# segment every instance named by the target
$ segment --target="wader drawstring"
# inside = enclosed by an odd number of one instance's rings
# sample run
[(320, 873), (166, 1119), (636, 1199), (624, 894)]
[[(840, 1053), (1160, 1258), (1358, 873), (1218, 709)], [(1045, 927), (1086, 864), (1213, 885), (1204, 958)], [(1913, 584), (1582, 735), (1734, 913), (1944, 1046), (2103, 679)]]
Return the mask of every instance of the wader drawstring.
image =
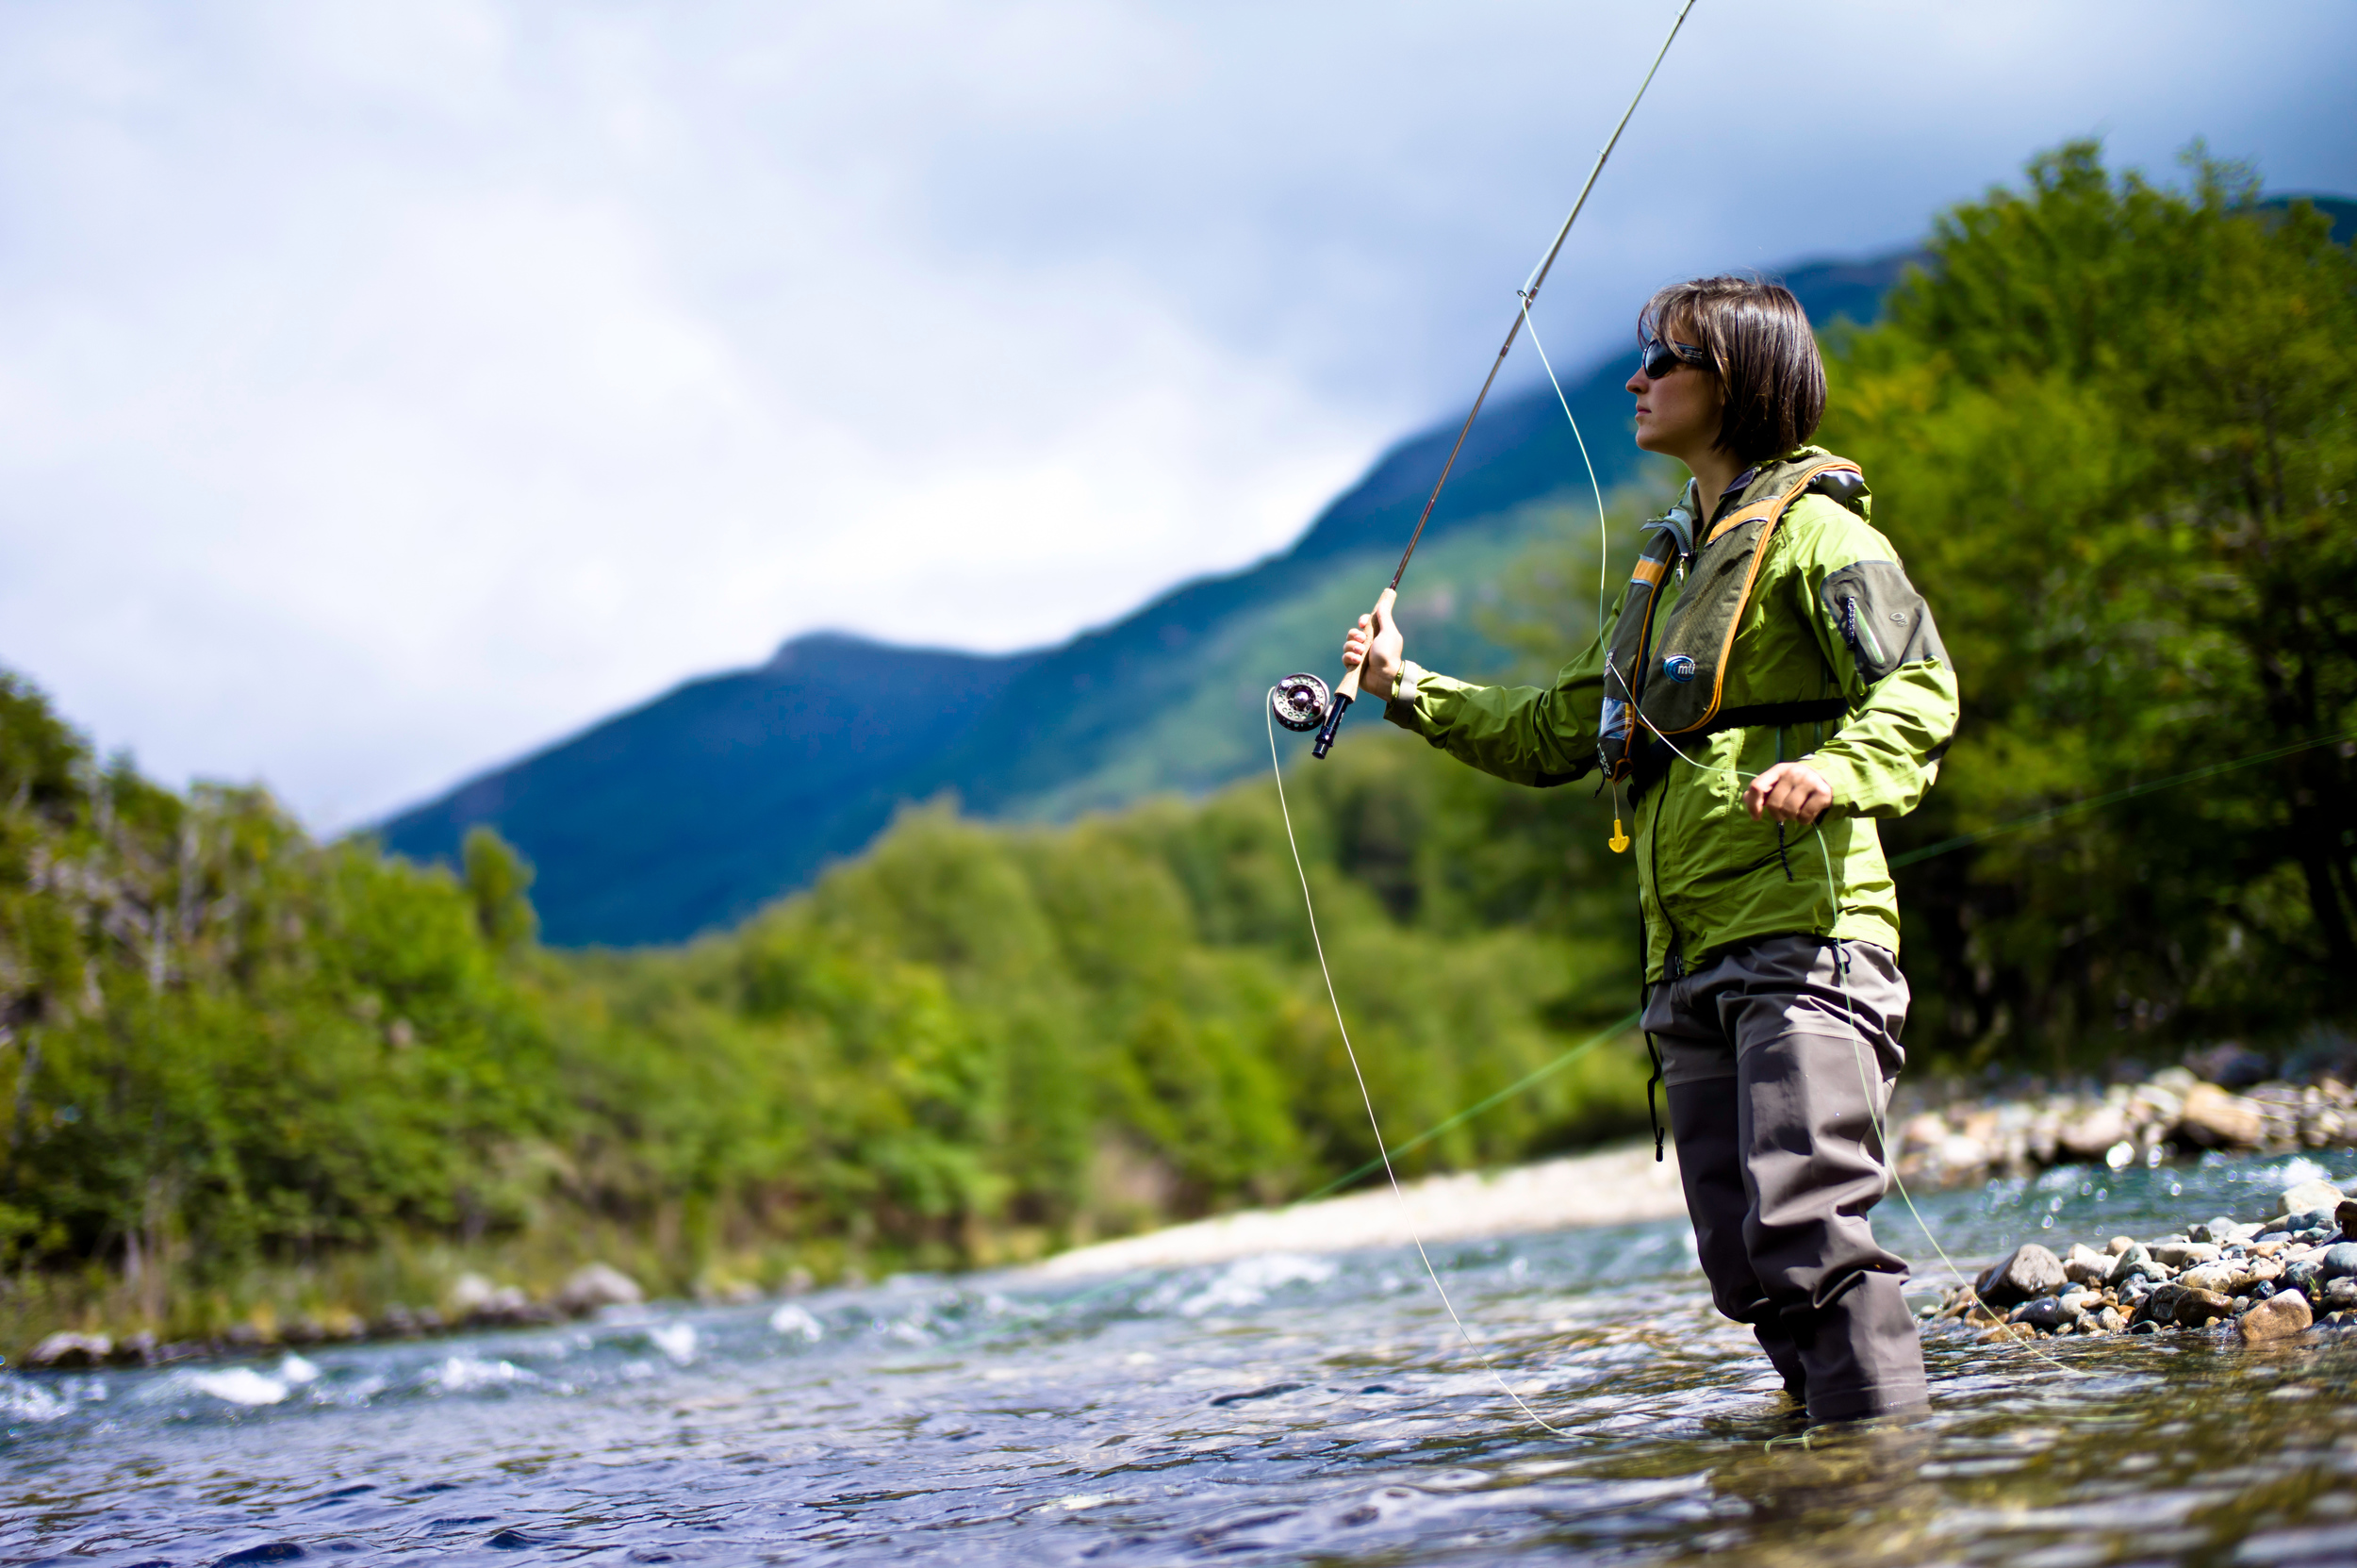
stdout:
[(1647, 1032), (1643, 1036), (1652, 1065), (1652, 1073), (1647, 1083), (1648, 1112), (1656, 1147), (1655, 1163), (1664, 1163), (1664, 1131), (1656, 1104), (1656, 1086), (1662, 1085), (1666, 1090), (1663, 1057), (1651, 1032)]

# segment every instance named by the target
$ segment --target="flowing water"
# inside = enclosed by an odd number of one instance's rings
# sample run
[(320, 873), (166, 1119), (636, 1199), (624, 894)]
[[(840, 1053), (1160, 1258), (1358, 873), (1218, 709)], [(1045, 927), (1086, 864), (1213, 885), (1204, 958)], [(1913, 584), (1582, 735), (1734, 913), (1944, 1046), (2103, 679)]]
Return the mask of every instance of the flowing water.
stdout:
[[(415, 1557), (452, 1561), (1105, 1563), (1607, 1561), (2003, 1563), (2006, 1567), (2357, 1560), (2357, 1335), (2320, 1329), (2279, 1349), (2243, 1349), (2230, 1332), (2042, 1342), (2052, 1360), (1937, 1327), (1926, 1337), (1935, 1408), (1900, 1426), (1802, 1431), (1744, 1333), (1711, 1315), (1683, 1226), (1664, 1223), (1435, 1247), (1434, 1259), (1504, 1378), (1567, 1437), (1530, 1429), (1450, 1329), (1409, 1251), (1259, 1258), (1217, 1266), (1053, 1283), (1024, 1276), (904, 1279), (755, 1308), (651, 1310), (631, 1320), (133, 1372), (0, 1376), (0, 1563), (176, 1564)], [(1959, 1262), (2018, 1242), (2157, 1234), (2220, 1212), (2256, 1218), (2285, 1182), (2318, 1171), (2282, 1160), (2113, 1174), (2078, 1169), (1925, 1200), (1925, 1215)], [(1895, 1200), (1877, 1215), (1885, 1239), (1921, 1257), (1931, 1251)]]

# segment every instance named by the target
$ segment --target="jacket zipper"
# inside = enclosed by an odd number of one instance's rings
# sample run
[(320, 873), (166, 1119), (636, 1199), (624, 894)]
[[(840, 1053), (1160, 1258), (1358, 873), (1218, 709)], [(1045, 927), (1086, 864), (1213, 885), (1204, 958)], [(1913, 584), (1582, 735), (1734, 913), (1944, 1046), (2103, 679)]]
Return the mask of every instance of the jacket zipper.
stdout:
[(1877, 668), (1886, 662), (1886, 656), (1871, 630), (1861, 615), (1859, 599), (1849, 595), (1845, 600), (1844, 635), (1855, 656), (1863, 660), (1867, 658), (1867, 649), (1871, 649), (1871, 665)]

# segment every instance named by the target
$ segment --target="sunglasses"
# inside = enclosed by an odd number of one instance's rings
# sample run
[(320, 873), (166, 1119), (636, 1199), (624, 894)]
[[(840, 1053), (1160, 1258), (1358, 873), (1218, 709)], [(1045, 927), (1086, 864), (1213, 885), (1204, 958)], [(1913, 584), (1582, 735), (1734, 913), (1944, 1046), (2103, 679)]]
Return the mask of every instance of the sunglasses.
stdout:
[(1706, 369), (1710, 362), (1703, 350), (1689, 344), (1650, 338), (1645, 340), (1640, 353), (1640, 371), (1647, 380), (1659, 380), (1684, 364)]

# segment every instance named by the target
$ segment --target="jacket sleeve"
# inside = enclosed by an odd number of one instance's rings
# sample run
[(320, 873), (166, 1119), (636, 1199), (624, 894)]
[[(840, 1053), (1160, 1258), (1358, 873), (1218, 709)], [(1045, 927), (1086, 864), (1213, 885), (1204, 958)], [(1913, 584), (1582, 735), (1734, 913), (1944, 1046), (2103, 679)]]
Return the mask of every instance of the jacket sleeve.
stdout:
[(1414, 669), (1412, 699), (1387, 701), (1385, 718), (1475, 767), (1513, 783), (1547, 788), (1579, 779), (1596, 768), (1604, 649), (1611, 635), (1609, 620), (1603, 634), (1562, 668), (1549, 686), (1503, 687), (1473, 685), (1427, 670)]
[(1869, 527), (1829, 530), (1796, 581), (1805, 596), (1802, 610), (1843, 694), (1856, 706), (1837, 734), (1805, 759), (1828, 780), (1838, 813), (1878, 817), (1902, 816), (1915, 809), (1933, 784), (1956, 727), (1959, 711), (1957, 680), (1930, 612), (1886, 540)]

